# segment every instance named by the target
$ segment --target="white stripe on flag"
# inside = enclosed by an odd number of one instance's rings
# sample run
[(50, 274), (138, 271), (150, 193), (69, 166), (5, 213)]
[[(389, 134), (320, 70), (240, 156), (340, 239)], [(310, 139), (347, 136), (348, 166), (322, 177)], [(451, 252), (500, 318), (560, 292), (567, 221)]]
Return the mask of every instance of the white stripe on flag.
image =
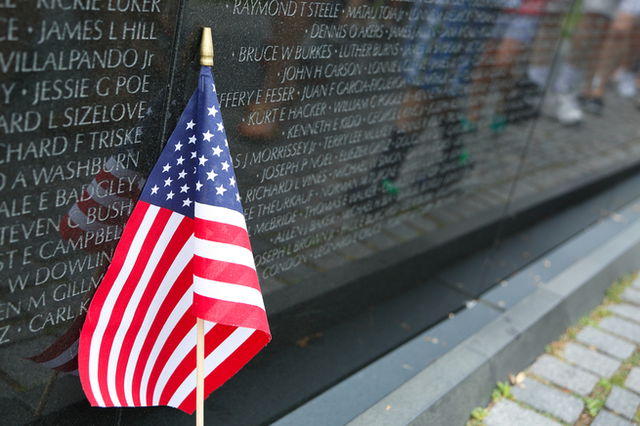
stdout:
[[(210, 355), (205, 358), (205, 377), (207, 377), (224, 361), (228, 358), (252, 335), (255, 330), (249, 328), (239, 327), (235, 331), (226, 338), (223, 342), (214, 349)], [(167, 405), (177, 407), (185, 400), (194, 389), (196, 378), (194, 369), (178, 388)]]
[(194, 276), (194, 292), (209, 298), (252, 305), (265, 309), (262, 296), (260, 291), (254, 288), (243, 285), (229, 283), (212, 280)]
[(157, 337), (151, 351), (144, 370), (140, 384), (140, 399), (142, 407), (150, 405), (147, 401), (147, 389), (151, 372), (157, 360), (159, 353), (166, 343), (170, 334), (175, 328), (178, 322), (191, 307), (193, 300), (193, 294), (192, 289), (189, 289), (178, 302), (165, 323)]
[[(115, 335), (112, 348), (108, 358), (107, 381), (109, 392), (117, 400), (116, 381), (117, 365), (118, 359), (123, 350), (129, 350), (122, 347), (125, 335), (136, 312), (139, 307), (139, 303), (143, 293), (160, 259), (172, 237), (175, 231), (180, 224), (184, 216), (180, 214), (173, 212), (167, 221), (163, 230), (154, 247), (143, 272), (139, 280), (135, 286), (134, 291), (126, 304), (125, 312), (121, 314), (121, 320)], [(134, 400), (125, 397), (127, 405), (132, 405)]]
[(251, 250), (237, 245), (218, 242), (195, 238), (194, 249), (194, 253), (199, 256), (209, 259), (230, 263), (240, 264), (251, 268), (255, 270), (254, 259)]
[(228, 224), (242, 228), (246, 230), (246, 222), (243, 214), (235, 210), (223, 207), (209, 205), (196, 202), (194, 209), (194, 215), (198, 218)]
[[(196, 326), (194, 325), (176, 347), (164, 366), (160, 374), (153, 393), (153, 401), (152, 405), (159, 405), (162, 393), (165, 389), (167, 381), (176, 370), (179, 364), (185, 359), (189, 352), (195, 348), (197, 339)], [(208, 333), (215, 325), (216, 323), (204, 321), (204, 334)], [(193, 365), (195, 370), (195, 352)], [(191, 384), (195, 387), (195, 382)]]
[[(156, 317), (160, 307), (166, 298), (173, 285), (186, 266), (191, 261), (193, 252), (192, 243), (192, 236), (186, 242), (177, 255), (158, 288), (158, 290), (148, 308), (147, 312), (130, 351), (125, 374), (125, 395), (127, 400), (132, 399), (133, 377), (140, 353), (145, 342), (150, 337), (148, 334), (151, 326)], [(146, 397), (146, 381), (143, 378), (141, 388), (141, 396), (145, 395), (141, 400), (144, 401)], [(190, 295), (192, 292), (186, 292)]]
[(88, 370), (92, 387), (92, 392), (96, 400), (101, 407), (105, 405), (99, 385), (98, 374), (99, 369), (98, 360), (101, 351), (100, 347), (103, 340), (106, 328), (109, 323), (113, 308), (125, 282), (134, 266), (137, 256), (153, 222), (160, 208), (150, 204), (138, 229), (123, 263), (121, 270), (116, 278), (110, 291), (106, 297), (100, 317), (98, 319), (94, 333), (91, 339), (89, 365)]

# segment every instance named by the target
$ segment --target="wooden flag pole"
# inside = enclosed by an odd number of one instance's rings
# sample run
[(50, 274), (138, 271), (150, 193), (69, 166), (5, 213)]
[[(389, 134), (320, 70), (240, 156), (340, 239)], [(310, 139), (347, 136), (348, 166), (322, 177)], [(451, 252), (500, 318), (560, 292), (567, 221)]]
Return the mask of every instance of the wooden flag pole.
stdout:
[(204, 426), (204, 320), (201, 318), (197, 318), (197, 341), (196, 354), (197, 358), (196, 373), (197, 386), (196, 387), (196, 426)]
[[(204, 426), (204, 320), (201, 318), (197, 318), (197, 322), (196, 369), (196, 426)], [(200, 49), (200, 64), (203, 66), (213, 66), (213, 47), (212, 36), (210, 27), (203, 27)]]

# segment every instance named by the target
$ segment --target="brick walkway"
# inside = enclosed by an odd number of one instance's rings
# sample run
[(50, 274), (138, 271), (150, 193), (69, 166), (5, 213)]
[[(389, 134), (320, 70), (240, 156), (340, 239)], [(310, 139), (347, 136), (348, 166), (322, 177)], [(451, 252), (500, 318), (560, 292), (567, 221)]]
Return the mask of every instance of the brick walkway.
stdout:
[(510, 383), (499, 383), (491, 396), (493, 401), (487, 408), (478, 407), (473, 411), (467, 426), (523, 426), (570, 425), (618, 426), (637, 425), (640, 421), (640, 301), (640, 276), (632, 281), (632, 277), (621, 279), (610, 288), (602, 305), (597, 308), (587, 317), (583, 318), (577, 326), (571, 328), (557, 341), (548, 346), (545, 354), (541, 355), (526, 371), (509, 378)]

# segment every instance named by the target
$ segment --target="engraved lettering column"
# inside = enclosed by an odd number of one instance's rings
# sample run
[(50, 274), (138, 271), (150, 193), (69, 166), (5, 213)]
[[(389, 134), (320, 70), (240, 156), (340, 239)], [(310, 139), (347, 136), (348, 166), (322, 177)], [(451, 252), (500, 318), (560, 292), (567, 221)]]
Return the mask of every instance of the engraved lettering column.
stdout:
[(3, 278), (0, 288), (0, 385), (3, 402), (17, 398), (34, 412), (52, 410), (54, 404), (47, 404), (47, 385), (60, 378), (76, 390), (56, 397), (58, 405), (80, 399), (77, 377), (54, 372), (50, 366), (73, 371), (74, 337), (90, 298), (109, 264), (116, 243), (144, 182), (143, 177), (159, 151), (164, 102), (178, 2), (166, 0), (22, 0), (0, 0), (0, 272)]

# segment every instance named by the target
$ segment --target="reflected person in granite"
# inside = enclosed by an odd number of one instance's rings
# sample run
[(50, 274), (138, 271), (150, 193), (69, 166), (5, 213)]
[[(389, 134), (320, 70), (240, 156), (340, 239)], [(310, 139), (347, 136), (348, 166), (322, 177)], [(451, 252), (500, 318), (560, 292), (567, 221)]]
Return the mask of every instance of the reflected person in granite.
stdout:
[(536, 86), (526, 78), (526, 66), (537, 31), (541, 16), (545, 13), (547, 0), (524, 0), (517, 4), (510, 5), (499, 15), (492, 37), (474, 73), (473, 83), (470, 93), (468, 114), (463, 123), (468, 129), (476, 131), (480, 125), (484, 125), (482, 117), (490, 90), (496, 88), (499, 96), (487, 127), (495, 134), (501, 133), (509, 123), (534, 116), (536, 108), (530, 100), (532, 90)]
[[(387, 206), (395, 201), (419, 194), (430, 194), (432, 204), (450, 194), (454, 185), (461, 180), (472, 165), (462, 141), (467, 130), (462, 119), (468, 88), (472, 80), (472, 72), (502, 10), (501, 2), (485, 2), (481, 4), (468, 0), (455, 3), (440, 0), (433, 2), (415, 2), (405, 24), (413, 37), (407, 37), (404, 47), (403, 72), (407, 87), (404, 94), (404, 100), (393, 129), (387, 149), (379, 155), (370, 173), (372, 185), (376, 186), (376, 197), (388, 198)], [(433, 147), (429, 156), (438, 159), (420, 172), (417, 178), (405, 185), (400, 183), (400, 172), (407, 157), (414, 148), (422, 145), (429, 145)]]

